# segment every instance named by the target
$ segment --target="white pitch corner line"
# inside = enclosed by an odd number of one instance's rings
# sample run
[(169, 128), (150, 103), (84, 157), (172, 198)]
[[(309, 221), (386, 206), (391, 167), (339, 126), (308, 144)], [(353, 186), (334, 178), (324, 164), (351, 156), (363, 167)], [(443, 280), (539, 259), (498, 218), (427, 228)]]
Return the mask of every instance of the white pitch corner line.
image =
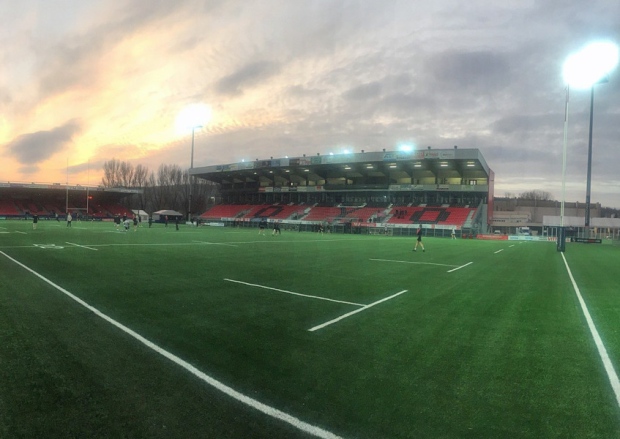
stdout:
[(308, 331), (311, 332), (318, 330), (344, 319), (350, 316), (363, 311), (385, 301), (389, 300), (402, 294), (409, 290), (403, 290), (393, 295), (372, 303), (368, 305), (363, 306), (363, 307), (353, 311), (345, 314), (339, 317), (309, 329)]
[(407, 264), (424, 265), (433, 265), (437, 266), (454, 267), (458, 267), (455, 265), (443, 264), (439, 263), (423, 262), (412, 261), (398, 260), (383, 259), (373, 258), (368, 259), (372, 261), (386, 262), (403, 263)]
[(91, 250), (96, 251), (98, 251), (98, 249), (90, 247), (77, 244), (69, 242), (67, 242), (65, 243), (74, 246)]
[(186, 370), (204, 382), (232, 398), (246, 405), (271, 417), (284, 422), (300, 430), (319, 438), (328, 439), (343, 439), (335, 434), (316, 426), (312, 425), (282, 411), (258, 401), (235, 390), (201, 371), (189, 363), (164, 349), (98, 310), (81, 299), (5, 253), (1, 250), (0, 253), (7, 258), (39, 278), (109, 323), (113, 325), (138, 341)]
[(245, 282), (226, 278), (222, 279), (229, 282), (237, 283), (249, 286), (276, 291), (288, 294), (304, 297), (311, 298), (333, 302), (340, 303), (348, 304), (363, 307), (367, 305), (352, 302), (344, 301), (318, 296), (304, 294), (276, 288), (262, 285)]
[(609, 357), (606, 349), (591, 317), (584, 300), (576, 283), (563, 252), (561, 254), (563, 259), (570, 279), (584, 315), (588, 324), (588, 326), (602, 361), (612, 388), (615, 394), (618, 406), (620, 407), (620, 382), (617, 374)]

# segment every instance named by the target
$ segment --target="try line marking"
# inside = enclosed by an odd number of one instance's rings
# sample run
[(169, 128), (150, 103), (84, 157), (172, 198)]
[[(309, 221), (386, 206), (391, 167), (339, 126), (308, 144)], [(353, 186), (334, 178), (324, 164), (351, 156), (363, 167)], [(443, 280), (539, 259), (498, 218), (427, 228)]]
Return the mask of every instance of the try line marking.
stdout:
[(600, 357), (602, 361), (612, 388), (615, 394), (618, 405), (620, 408), (620, 381), (598, 332), (591, 317), (584, 300), (576, 283), (563, 252), (561, 254), (563, 259), (568, 273), (582, 310), (588, 324), (589, 329), (594, 340)]
[(436, 263), (424, 262), (408, 261), (398, 260), (380, 259), (376, 259), (372, 258), (369, 260), (374, 261), (388, 262), (403, 263), (409, 264), (430, 265), (450, 267), (455, 267), (452, 269), (447, 271), (448, 273), (453, 272), (460, 269), (466, 267), (474, 262), (470, 262), (460, 266), (446, 264)]
[(194, 366), (162, 348), (120, 323), (103, 313), (89, 304), (30, 268), (5, 253), (0, 251), (2, 255), (36, 276), (53, 287), (106, 321), (115, 326), (124, 332), (149, 348), (185, 369), (195, 376), (216, 389), (237, 400), (267, 415), (287, 423), (300, 430), (317, 437), (328, 439), (342, 439), (341, 437), (319, 427), (307, 423), (295, 417), (243, 394), (235, 390), (201, 371)]

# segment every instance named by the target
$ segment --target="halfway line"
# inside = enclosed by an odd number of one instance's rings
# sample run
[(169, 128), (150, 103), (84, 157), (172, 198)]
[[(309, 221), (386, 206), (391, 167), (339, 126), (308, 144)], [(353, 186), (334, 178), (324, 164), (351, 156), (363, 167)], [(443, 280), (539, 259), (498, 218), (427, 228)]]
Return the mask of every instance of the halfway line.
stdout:
[(344, 301), (332, 299), (327, 298), (319, 296), (308, 295), (270, 287), (256, 284), (249, 283), (241, 281), (224, 278), (225, 281), (237, 283), (256, 287), (285, 293), (299, 296), (318, 299), (328, 301), (353, 305), (358, 306), (364, 307), (367, 305), (362, 304)]
[(619, 379), (598, 332), (591, 317), (584, 300), (575, 281), (569, 266), (563, 253), (561, 253), (563, 259), (569, 276), (587, 322), (592, 336), (595, 342), (596, 346), (605, 368), (609, 380), (616, 397), (617, 402), (620, 407), (620, 383)]
[(332, 324), (335, 323), (352, 315), (358, 313), (376, 305), (382, 302), (389, 300), (402, 294), (409, 290), (404, 290), (400, 292), (386, 298), (382, 299), (378, 301), (365, 306), (361, 308), (345, 314), (337, 318), (322, 324), (314, 327), (308, 330), (308, 331), (312, 332)]
[(106, 321), (110, 323), (146, 346), (180, 366), (195, 376), (218, 390), (235, 399), (267, 415), (285, 422), (300, 430), (308, 433), (317, 437), (328, 439), (341, 439), (340, 437), (328, 431), (316, 426), (307, 423), (295, 417), (277, 409), (260, 402), (237, 391), (217, 380), (207, 375), (189, 363), (155, 344), (134, 331), (113, 319), (66, 290), (0, 250), (0, 252), (4, 256), (14, 262), (75, 301)]

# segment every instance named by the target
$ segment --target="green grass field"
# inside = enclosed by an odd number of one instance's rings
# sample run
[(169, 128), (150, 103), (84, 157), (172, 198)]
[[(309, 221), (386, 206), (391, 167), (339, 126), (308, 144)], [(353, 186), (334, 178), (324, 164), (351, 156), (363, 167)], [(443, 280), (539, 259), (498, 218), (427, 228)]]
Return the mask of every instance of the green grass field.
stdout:
[[(284, 232), (279, 236), (258, 236), (257, 229), (157, 226), (126, 232), (116, 231), (112, 223), (74, 223), (70, 230), (62, 223), (41, 221), (35, 231), (27, 221), (2, 221), (0, 231), (0, 438), (303, 438), (310, 437), (385, 438), (620, 438), (620, 407), (560, 252), (551, 243), (425, 238), (426, 252), (412, 252), (414, 238)], [(620, 370), (620, 280), (620, 248), (609, 245), (567, 244), (566, 260), (614, 368)], [(151, 348), (109, 321), (117, 322), (155, 345)], [(72, 299), (68, 293), (91, 306), (92, 310)], [(182, 364), (196, 368), (192, 374)]]

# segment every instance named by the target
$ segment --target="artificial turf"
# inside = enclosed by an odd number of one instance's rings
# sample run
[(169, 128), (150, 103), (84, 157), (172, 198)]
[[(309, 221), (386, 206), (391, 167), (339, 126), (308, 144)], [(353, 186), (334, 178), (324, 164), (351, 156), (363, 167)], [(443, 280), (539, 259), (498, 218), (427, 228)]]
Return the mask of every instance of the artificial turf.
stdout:
[[(0, 227), (0, 338), (0, 437), (127, 437), (286, 438), (311, 436), (221, 393), (89, 311), (6, 256), (14, 259), (152, 342), (241, 393), (343, 438), (620, 438), (620, 411), (561, 257), (551, 242), (456, 240), (425, 237), (426, 252), (412, 252), (414, 238), (283, 231), (282, 236), (259, 236), (255, 229), (153, 225), (122, 233), (111, 223), (74, 223), (70, 230), (62, 223), (41, 221), (35, 232), (26, 221), (3, 221)], [(620, 363), (618, 278), (614, 274), (620, 260), (620, 248), (609, 245), (568, 244), (565, 256), (616, 369)], [(313, 332), (309, 329), (403, 291), (408, 291)]]

